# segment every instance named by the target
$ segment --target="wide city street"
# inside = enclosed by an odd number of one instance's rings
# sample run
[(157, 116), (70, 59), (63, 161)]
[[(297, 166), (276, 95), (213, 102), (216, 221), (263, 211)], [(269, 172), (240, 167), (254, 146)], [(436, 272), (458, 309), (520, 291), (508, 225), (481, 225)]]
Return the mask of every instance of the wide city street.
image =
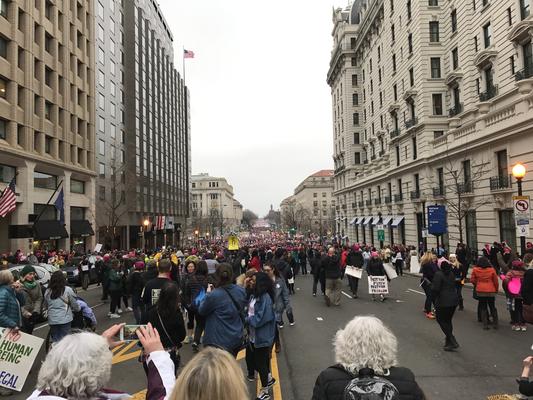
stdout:
[[(287, 322), (281, 331), (282, 341), (282, 350), (279, 354), (273, 353), (272, 368), (274, 376), (279, 379), (274, 389), (274, 399), (297, 400), (311, 399), (315, 379), (321, 370), (333, 364), (332, 339), (336, 331), (356, 315), (374, 315), (384, 320), (399, 338), (399, 364), (413, 370), (417, 380), (429, 400), (484, 399), (491, 395), (517, 392), (516, 380), (521, 370), (521, 360), (526, 356), (533, 341), (533, 330), (526, 332), (512, 332), (509, 325), (509, 317), (504, 307), (505, 299), (502, 295), (496, 300), (501, 319), (500, 330), (483, 331), (476, 319), (476, 303), (469, 288), (464, 288), (465, 310), (457, 312), (454, 318), (455, 334), (461, 346), (457, 352), (443, 352), (442, 347), (444, 338), (436, 322), (426, 318), (422, 312), (424, 296), (418, 284), (419, 278), (405, 275), (392, 281), (390, 297), (383, 303), (372, 301), (366, 290), (367, 286), (363, 278), (358, 299), (351, 299), (344, 279), (341, 306), (328, 308), (320, 294), (315, 298), (311, 296), (312, 275), (298, 276), (296, 282), (296, 294), (291, 297), (297, 325), (291, 327)], [(126, 391), (143, 400), (146, 387), (145, 373), (137, 359), (140, 352), (136, 344), (128, 344), (115, 349), (113, 359), (112, 388)], [(86, 292), (78, 288), (78, 292), (94, 308), (98, 321), (98, 331), (102, 331), (112, 324), (107, 315), (109, 303), (101, 302), (101, 288), (93, 285)], [(45, 351), (42, 350), (22, 393), (11, 397), (17, 400), (26, 399), (36, 381), (39, 362)], [(183, 345), (181, 351), (182, 363), (186, 363), (192, 356), (190, 345)], [(42, 325), (34, 334), (44, 338), (48, 331), (47, 325)], [(119, 321), (133, 323), (132, 313), (125, 313)], [(254, 397), (259, 387), (249, 383), (250, 399)], [(241, 365), (246, 368), (242, 353), (239, 357)]]

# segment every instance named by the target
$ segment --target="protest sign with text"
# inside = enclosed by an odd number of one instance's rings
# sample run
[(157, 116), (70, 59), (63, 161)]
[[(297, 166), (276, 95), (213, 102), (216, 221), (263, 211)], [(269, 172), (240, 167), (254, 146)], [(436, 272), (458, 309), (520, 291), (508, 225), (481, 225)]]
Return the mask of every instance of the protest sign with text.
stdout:
[(369, 276), (368, 279), (369, 294), (379, 295), (380, 294), (389, 294), (387, 277), (385, 276)]

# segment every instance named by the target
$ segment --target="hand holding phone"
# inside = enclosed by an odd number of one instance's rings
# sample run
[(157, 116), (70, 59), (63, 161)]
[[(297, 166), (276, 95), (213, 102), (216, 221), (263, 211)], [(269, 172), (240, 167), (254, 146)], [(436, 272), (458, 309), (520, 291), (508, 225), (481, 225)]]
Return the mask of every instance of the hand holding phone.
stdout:
[(138, 331), (141, 327), (146, 328), (146, 325), (123, 325), (120, 330), (120, 334), (119, 336), (121, 341), (128, 343), (138, 340), (139, 340), (137, 333)]

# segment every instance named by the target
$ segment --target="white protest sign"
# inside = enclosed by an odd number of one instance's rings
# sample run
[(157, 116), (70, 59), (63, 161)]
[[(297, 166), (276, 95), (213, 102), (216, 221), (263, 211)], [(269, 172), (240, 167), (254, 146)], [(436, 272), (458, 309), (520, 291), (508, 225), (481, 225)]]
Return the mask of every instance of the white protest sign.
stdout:
[(361, 279), (363, 271), (363, 269), (352, 266), (347, 265), (345, 270), (345, 274), (356, 278), (359, 279)]
[(99, 243), (98, 245), (97, 243), (94, 249), (95, 254), (96, 253), (100, 252), (102, 248), (102, 244)]
[(390, 280), (397, 278), (398, 275), (397, 274), (395, 269), (392, 265), (391, 263), (384, 263), (384, 268), (386, 273)]
[(389, 294), (387, 277), (385, 276), (369, 276), (368, 279), (369, 294)]
[(15, 342), (6, 338), (7, 329), (2, 327), (0, 341), (0, 385), (9, 389), (15, 390), (20, 392), (39, 352), (39, 350), (44, 340), (40, 338), (20, 332), (21, 337)]
[(420, 266), (419, 261), (417, 256), (411, 256), (410, 267), (410, 273), (419, 273), (420, 271)]

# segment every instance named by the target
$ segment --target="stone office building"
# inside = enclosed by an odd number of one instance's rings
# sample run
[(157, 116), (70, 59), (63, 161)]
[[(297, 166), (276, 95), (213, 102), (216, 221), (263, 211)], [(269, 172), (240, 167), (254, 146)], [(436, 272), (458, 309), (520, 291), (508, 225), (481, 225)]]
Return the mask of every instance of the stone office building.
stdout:
[[(449, 233), (443, 237), (444, 243), (454, 248), (461, 238), (471, 249), (481, 249), (486, 242), (505, 240), (515, 248), (518, 241), (513, 215), (512, 195), (518, 191), (509, 171), (516, 162), (523, 162), (529, 170), (524, 180), (524, 195), (533, 191), (533, 74), (532, 41), (533, 23), (530, 0), (421, 1), (407, 0), (357, 0), (348, 8), (334, 10), (333, 48), (327, 80), (331, 88), (334, 124), (333, 131), (335, 173), (334, 194), (339, 205), (337, 231), (355, 241), (377, 243), (377, 224), (385, 224), (386, 242), (416, 244), (421, 242), (425, 220), (424, 209), (429, 204), (442, 204), (447, 207)], [(435, 238), (429, 238), (429, 247), (435, 247)]]
[[(94, 195), (95, 188), (94, 81), (93, 0), (62, 1), (38, 0), (34, 1), (0, 0), (0, 191), (16, 176), (17, 209), (0, 220), (0, 252), (20, 250), (27, 252), (36, 247), (84, 250), (94, 245), (93, 231), (95, 210)], [(53, 206), (45, 207), (60, 182), (64, 192), (65, 216), (64, 224), (60, 222), (58, 212)]]

